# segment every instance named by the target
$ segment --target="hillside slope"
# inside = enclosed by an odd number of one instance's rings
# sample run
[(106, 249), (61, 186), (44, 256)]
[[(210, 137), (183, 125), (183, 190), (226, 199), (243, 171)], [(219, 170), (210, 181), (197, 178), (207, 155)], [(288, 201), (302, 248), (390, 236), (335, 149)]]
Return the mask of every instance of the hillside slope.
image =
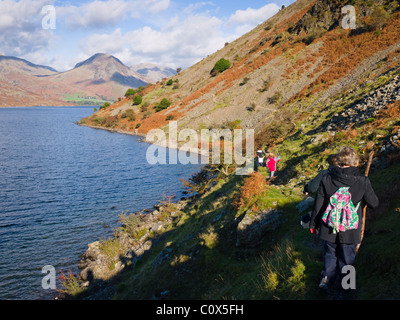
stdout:
[[(179, 128), (190, 128), (194, 129), (227, 127), (231, 123), (240, 123), (241, 127), (254, 129), (259, 131), (275, 119), (293, 121), (300, 113), (326, 102), (331, 101), (366, 82), (381, 76), (398, 63), (400, 51), (399, 13), (390, 0), (371, 3), (364, 1), (352, 1), (358, 8), (357, 22), (359, 26), (354, 30), (341, 28), (338, 23), (332, 24), (341, 13), (341, 8), (349, 1), (314, 1), (298, 0), (253, 30), (191, 67), (170, 78), (171, 81), (164, 81), (141, 92), (143, 104), (132, 108), (131, 98), (117, 102), (106, 110), (101, 110), (90, 119), (88, 123), (96, 117), (106, 117), (120, 115), (127, 109), (132, 109), (137, 116), (135, 122), (119, 119), (113, 123), (113, 128), (144, 134), (153, 128), (160, 128), (168, 125), (167, 117), (178, 121)], [(225, 71), (214, 76), (210, 74), (216, 62), (223, 57), (231, 62), (231, 67)], [(369, 17), (381, 7), (380, 2), (387, 8), (385, 22), (382, 27)], [(164, 97), (171, 102), (171, 107), (156, 113), (156, 106)], [(326, 18), (316, 24), (312, 22), (322, 15)]]
[[(173, 77), (171, 85), (166, 81), (140, 92), (146, 105), (132, 106), (132, 98), (120, 101), (82, 121), (85, 125), (102, 125), (100, 118), (107, 122), (107, 129), (121, 128), (135, 133), (135, 124), (141, 123), (137, 133), (145, 134), (149, 129), (168, 125), (167, 115), (173, 115), (181, 127), (199, 128), (206, 127), (235, 127), (256, 128), (256, 147), (281, 156), (276, 180), (268, 181), (269, 173), (263, 168), (249, 176), (233, 175), (234, 163), (225, 171), (220, 165), (210, 164), (184, 184), (191, 196), (174, 203), (168, 197), (154, 207), (144, 212), (120, 216), (121, 224), (113, 238), (90, 244), (80, 261), (80, 274), (74, 281), (82, 299), (371, 299), (400, 299), (400, 252), (398, 247), (400, 200), (400, 92), (399, 7), (397, 1), (305, 1), (299, 0), (250, 32), (192, 67)], [(354, 147), (362, 158), (361, 169), (365, 171), (366, 163), (371, 150), (374, 155), (369, 176), (380, 201), (378, 209), (367, 211), (365, 238), (356, 259), (357, 289), (354, 295), (343, 297), (335, 292), (324, 295), (317, 291), (322, 265), (320, 241), (299, 225), (300, 217), (307, 208), (308, 199), (302, 192), (304, 185), (328, 165), (328, 158), (344, 145)], [(357, 6), (359, 29), (344, 31), (336, 21), (340, 8), (349, 3)], [(209, 74), (220, 57), (231, 58), (239, 56), (229, 69), (215, 76)], [(157, 112), (150, 107), (162, 98), (170, 99), (174, 104), (164, 110)], [(135, 110), (135, 119), (119, 115), (127, 109)]]

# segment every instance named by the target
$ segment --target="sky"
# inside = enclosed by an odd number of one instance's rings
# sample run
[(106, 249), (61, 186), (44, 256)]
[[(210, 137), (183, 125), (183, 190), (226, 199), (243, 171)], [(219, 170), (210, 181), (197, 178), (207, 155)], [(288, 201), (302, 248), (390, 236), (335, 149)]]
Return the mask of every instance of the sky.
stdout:
[(96, 53), (108, 53), (116, 57), (129, 66), (141, 63), (152, 63), (173, 68), (187, 68), (223, 47), (225, 43), (233, 41), (277, 13), (283, 5), (288, 6), (295, 0), (213, 0), (209, 1), (157, 0), (73, 0), (69, 1), (49, 0), (0, 0), (0, 54), (22, 58), (34, 63), (52, 67), (59, 71), (65, 71), (74, 67), (76, 63), (83, 61)]

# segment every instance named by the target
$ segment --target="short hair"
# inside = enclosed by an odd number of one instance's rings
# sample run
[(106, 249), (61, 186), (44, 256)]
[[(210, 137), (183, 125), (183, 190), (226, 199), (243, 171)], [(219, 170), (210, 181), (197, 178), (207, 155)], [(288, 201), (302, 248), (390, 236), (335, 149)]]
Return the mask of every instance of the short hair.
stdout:
[(339, 151), (336, 156), (337, 164), (340, 166), (349, 166), (356, 167), (360, 164), (360, 160), (359, 156), (353, 148), (347, 146), (343, 146)]
[(336, 154), (332, 154), (328, 156), (327, 161), (330, 165), (334, 166), (338, 166), (337, 160), (337, 156)]

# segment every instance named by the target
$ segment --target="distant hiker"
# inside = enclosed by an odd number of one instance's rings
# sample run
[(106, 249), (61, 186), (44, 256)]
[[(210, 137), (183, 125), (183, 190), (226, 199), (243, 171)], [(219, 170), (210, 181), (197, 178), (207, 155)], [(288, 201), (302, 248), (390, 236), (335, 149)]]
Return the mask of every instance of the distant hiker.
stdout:
[(336, 155), (332, 155), (328, 157), (328, 161), (330, 165), (331, 166), (327, 169), (321, 170), (314, 179), (313, 179), (304, 186), (303, 192), (305, 195), (312, 194), (318, 190), (321, 181), (324, 176), (328, 173), (331, 168), (337, 166), (337, 164)]
[(258, 150), (257, 153), (257, 171), (260, 166), (263, 166), (264, 162), (265, 153), (261, 150)]
[(334, 283), (337, 275), (343, 276), (342, 272), (343, 266), (353, 266), (355, 261), (357, 244), (361, 243), (361, 232), (363, 221), (362, 208), (366, 205), (371, 208), (375, 208), (379, 205), (379, 201), (371, 185), (369, 178), (361, 175), (360, 171), (357, 167), (359, 164), (359, 157), (355, 151), (349, 147), (343, 147), (337, 154), (337, 166), (330, 169), (328, 173), (323, 177), (317, 193), (311, 217), (310, 228), (311, 233), (318, 233), (323, 242), (324, 268), (322, 272), (319, 288), (328, 289), (330, 285)]
[(274, 177), (276, 169), (276, 165), (280, 160), (280, 158), (279, 153), (277, 157), (275, 157), (274, 153), (271, 152), (268, 157), (267, 159), (266, 166), (269, 169), (270, 173), (270, 179), (272, 179)]

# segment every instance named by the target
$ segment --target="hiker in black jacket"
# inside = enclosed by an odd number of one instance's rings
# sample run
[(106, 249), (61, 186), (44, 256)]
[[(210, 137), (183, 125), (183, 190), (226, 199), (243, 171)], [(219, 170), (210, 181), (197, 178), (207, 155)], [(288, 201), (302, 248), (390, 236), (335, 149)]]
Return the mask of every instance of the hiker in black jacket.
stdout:
[[(325, 289), (334, 283), (337, 274), (341, 275), (342, 268), (347, 265), (353, 266), (355, 260), (357, 244), (361, 243), (361, 232), (363, 221), (363, 216), (362, 211), (365, 204), (371, 208), (375, 208), (379, 205), (379, 201), (371, 185), (369, 178), (362, 175), (359, 169), (359, 158), (356, 152), (350, 147), (344, 147), (337, 153), (337, 167), (330, 168), (329, 173), (323, 177), (316, 196), (313, 210), (311, 215), (310, 230), (313, 233), (319, 233), (319, 237), (324, 241), (323, 247), (324, 259), (324, 269), (319, 287)], [(334, 233), (332, 228), (330, 227), (321, 219), (330, 201), (330, 197), (341, 187), (350, 187), (349, 191), (352, 197), (352, 201), (355, 207), (361, 201), (357, 211), (358, 217), (358, 227), (355, 229)]]
[(328, 173), (331, 168), (337, 166), (336, 155), (332, 155), (328, 157), (328, 162), (332, 165), (327, 169), (321, 170), (314, 179), (313, 179), (304, 186), (303, 193), (307, 195), (312, 194), (318, 190), (321, 181), (324, 176)]

